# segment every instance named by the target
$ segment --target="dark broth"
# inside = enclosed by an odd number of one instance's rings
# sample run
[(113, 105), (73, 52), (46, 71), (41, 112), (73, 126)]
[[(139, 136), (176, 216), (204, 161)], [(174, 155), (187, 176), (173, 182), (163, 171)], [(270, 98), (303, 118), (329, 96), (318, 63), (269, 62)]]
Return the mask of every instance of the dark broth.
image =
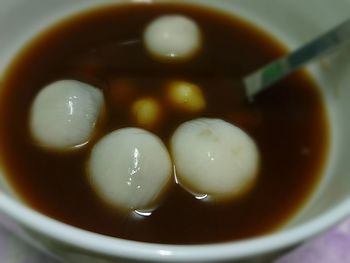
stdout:
[[(284, 80), (257, 97), (253, 104), (242, 103), (243, 91), (234, 86), (237, 79), (285, 53), (285, 49), (273, 39), (244, 21), (211, 9), (171, 4), (135, 4), (97, 9), (77, 16), (59, 24), (39, 36), (24, 49), (11, 65), (2, 82), (3, 90), (0, 99), (0, 112), (2, 123), (0, 130), (1, 158), (9, 180), (17, 192), (28, 205), (49, 216), (78, 227), (100, 233), (121, 238), (150, 242), (178, 244), (210, 243), (241, 239), (263, 234), (274, 230), (287, 221), (306, 200), (318, 182), (326, 155), (328, 142), (328, 125), (321, 95), (315, 85), (304, 72), (299, 72)], [(167, 143), (171, 134), (181, 122), (201, 116), (221, 118), (241, 127), (255, 139), (261, 153), (262, 165), (256, 186), (250, 193), (238, 201), (224, 204), (198, 200), (177, 185), (172, 188), (156, 211), (151, 216), (145, 217), (131, 213), (126, 215), (104, 205), (94, 194), (87, 181), (84, 168), (91, 148), (100, 135), (83, 150), (68, 154), (51, 153), (34, 146), (28, 130), (28, 112), (34, 97), (43, 86), (56, 80), (71, 78), (97, 85), (103, 90), (107, 103), (107, 124), (103, 133), (122, 127), (135, 126), (128, 112), (131, 102), (118, 103), (119, 92), (115, 87), (121, 83), (134, 87), (135, 91), (129, 97), (153, 96), (163, 102), (165, 121), (153, 131)], [(184, 14), (193, 18), (203, 30), (204, 48), (201, 54), (189, 63), (166, 64), (155, 61), (148, 56), (142, 45), (142, 34), (145, 27), (152, 19), (161, 15), (175, 13)], [(204, 113), (194, 115), (183, 114), (173, 110), (162, 100), (164, 83), (176, 79), (182, 79), (198, 84), (204, 92), (208, 106)]]

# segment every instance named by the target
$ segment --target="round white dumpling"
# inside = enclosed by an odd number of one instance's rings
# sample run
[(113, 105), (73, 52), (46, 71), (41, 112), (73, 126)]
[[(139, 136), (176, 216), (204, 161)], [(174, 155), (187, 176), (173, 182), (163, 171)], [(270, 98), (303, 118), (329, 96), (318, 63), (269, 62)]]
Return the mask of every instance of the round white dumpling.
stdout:
[(179, 182), (185, 189), (197, 195), (207, 195), (217, 200), (225, 199), (236, 198), (247, 192), (253, 184), (258, 174), (259, 160), (259, 155), (258, 150), (254, 142), (247, 134), (237, 127), (220, 119), (211, 119), (201, 118), (184, 123), (176, 130), (171, 139), (171, 145), (172, 155), (176, 171), (176, 175)]
[(159, 138), (153, 134), (142, 129), (134, 128), (125, 128), (113, 132), (104, 137), (93, 147), (88, 165), (88, 170), (89, 180), (93, 188), (102, 199), (113, 206), (122, 209), (147, 211), (152, 209), (162, 193), (164, 193), (172, 177), (172, 163), (168, 152), (165, 146)]
[(30, 116), (30, 130), (33, 137), (41, 146), (56, 150), (68, 150), (86, 144), (93, 134), (96, 125), (104, 107), (104, 100), (102, 92), (98, 89), (90, 85), (74, 80), (60, 80), (49, 85), (42, 89), (36, 97), (31, 107)]
[(190, 59), (200, 50), (202, 43), (202, 39), (200, 30), (197, 24), (190, 18), (180, 15), (165, 15), (153, 20), (147, 27), (144, 33), (144, 39), (145, 47), (152, 56), (160, 60), (181, 61), (185, 61)]

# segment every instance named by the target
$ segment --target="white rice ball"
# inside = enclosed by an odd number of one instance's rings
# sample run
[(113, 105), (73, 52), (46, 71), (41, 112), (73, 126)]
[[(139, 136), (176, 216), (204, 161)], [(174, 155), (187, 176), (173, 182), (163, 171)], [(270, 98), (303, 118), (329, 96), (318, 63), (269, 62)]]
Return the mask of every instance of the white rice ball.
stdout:
[(200, 50), (202, 43), (201, 31), (196, 23), (191, 19), (182, 15), (164, 15), (152, 21), (147, 27), (144, 33), (144, 42), (146, 48), (152, 56), (160, 60), (177, 61), (185, 61), (190, 59)]
[(30, 130), (34, 140), (42, 146), (46, 148), (57, 150), (68, 150), (86, 144), (91, 137), (104, 107), (104, 100), (102, 92), (98, 89), (90, 85), (74, 80), (62, 80), (53, 83), (42, 89), (36, 97), (31, 107), (30, 114)]
[(185, 189), (197, 195), (208, 195), (216, 200), (231, 199), (237, 198), (248, 191), (256, 179), (258, 173), (259, 163), (259, 155), (258, 150), (254, 142), (245, 132), (231, 124), (219, 119), (211, 119), (201, 118), (184, 123), (177, 129), (171, 139), (171, 143), (172, 155), (176, 170), (176, 175), (179, 182)]
[(90, 159), (88, 165), (88, 171), (90, 183), (96, 192), (104, 201), (117, 208), (131, 210), (148, 210), (153, 208), (161, 195), (169, 185), (172, 175), (172, 163), (168, 152), (165, 146), (158, 137), (151, 133), (142, 129), (134, 128), (125, 128), (113, 132), (104, 137), (96, 144), (92, 150)]

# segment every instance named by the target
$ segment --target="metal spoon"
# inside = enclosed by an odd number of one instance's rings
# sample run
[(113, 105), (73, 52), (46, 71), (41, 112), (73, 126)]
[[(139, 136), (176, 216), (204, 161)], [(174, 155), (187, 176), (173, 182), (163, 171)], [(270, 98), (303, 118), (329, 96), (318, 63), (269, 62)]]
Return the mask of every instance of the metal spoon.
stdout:
[(266, 89), (279, 80), (285, 77), (311, 61), (333, 50), (350, 39), (350, 19), (349, 19), (322, 35), (285, 56), (274, 61), (250, 74), (243, 79), (246, 94), (249, 100), (253, 100), (255, 95)]

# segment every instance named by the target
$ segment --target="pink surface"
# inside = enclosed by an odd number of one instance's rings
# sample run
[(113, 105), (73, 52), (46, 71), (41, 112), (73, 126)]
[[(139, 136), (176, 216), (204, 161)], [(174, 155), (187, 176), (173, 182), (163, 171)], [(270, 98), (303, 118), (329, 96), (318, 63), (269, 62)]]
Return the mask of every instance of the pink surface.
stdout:
[(324, 234), (317, 238), (306, 243), (298, 248), (287, 255), (276, 261), (275, 263), (350, 263), (350, 220), (347, 220), (333, 229)]
[[(350, 263), (350, 220), (347, 220), (338, 226), (317, 238), (308, 242), (274, 262), (275, 263)], [(0, 263), (59, 263), (52, 259), (32, 248), (14, 236), (6, 230), (0, 227)]]

